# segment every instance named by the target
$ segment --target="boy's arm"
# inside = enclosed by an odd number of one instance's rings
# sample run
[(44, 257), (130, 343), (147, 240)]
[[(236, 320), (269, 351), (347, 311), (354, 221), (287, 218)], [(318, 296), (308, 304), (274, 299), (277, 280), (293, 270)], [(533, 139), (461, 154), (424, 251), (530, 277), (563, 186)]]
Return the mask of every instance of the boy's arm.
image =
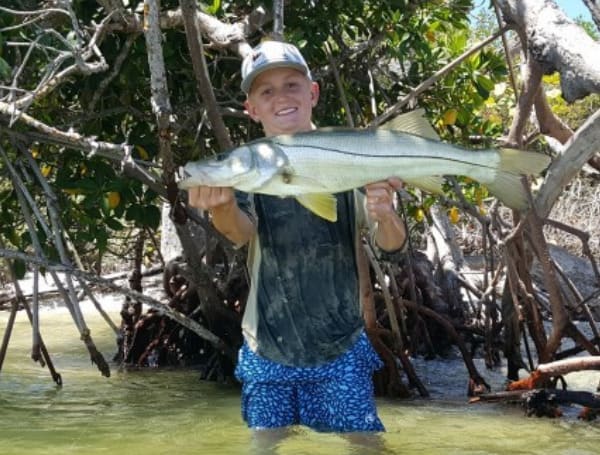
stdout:
[(378, 248), (385, 251), (396, 251), (401, 249), (405, 244), (407, 237), (406, 226), (396, 213), (393, 202), (395, 189), (402, 187), (402, 182), (396, 179), (386, 181), (376, 182), (365, 186), (366, 198), (366, 209), (368, 218), (371, 223), (375, 223), (376, 227), (374, 234), (374, 240)]
[(211, 187), (199, 186), (188, 189), (188, 200), (190, 206), (206, 210), (211, 214), (212, 222), (216, 229), (237, 246), (241, 246), (245, 244), (253, 237), (256, 232), (255, 224), (245, 212), (241, 210), (236, 201), (233, 188), (223, 187)]
[(393, 216), (386, 220), (377, 222), (377, 228), (375, 232), (375, 242), (380, 249), (387, 251), (394, 251), (399, 250), (404, 246), (406, 239), (406, 232), (404, 224), (395, 213)]

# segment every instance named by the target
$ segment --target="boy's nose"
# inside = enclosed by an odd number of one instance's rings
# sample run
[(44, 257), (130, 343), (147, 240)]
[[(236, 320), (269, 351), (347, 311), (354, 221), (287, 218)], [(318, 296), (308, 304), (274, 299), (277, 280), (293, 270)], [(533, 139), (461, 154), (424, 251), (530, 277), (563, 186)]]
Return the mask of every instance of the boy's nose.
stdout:
[(286, 94), (284, 89), (280, 88), (275, 90), (275, 97), (279, 99), (280, 98), (282, 98), (286, 96)]

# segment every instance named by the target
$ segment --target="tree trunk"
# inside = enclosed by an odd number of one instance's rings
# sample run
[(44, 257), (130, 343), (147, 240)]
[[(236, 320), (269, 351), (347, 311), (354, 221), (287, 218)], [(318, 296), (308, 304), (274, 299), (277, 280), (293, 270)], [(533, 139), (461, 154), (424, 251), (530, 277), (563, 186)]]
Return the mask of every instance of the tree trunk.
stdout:
[(589, 94), (600, 91), (600, 44), (592, 39), (585, 31), (566, 16), (556, 5), (553, 0), (497, 0), (505, 21), (523, 32), (527, 40), (526, 44), (528, 52), (541, 67), (545, 74), (551, 74), (556, 71), (560, 72), (563, 96), (567, 102), (572, 102)]
[(457, 274), (464, 264), (464, 258), (449, 220), (443, 208), (438, 205), (433, 205), (430, 211), (433, 221), (428, 239), (427, 257), (434, 264), (439, 264), (436, 267), (436, 283), (441, 287), (443, 295), (448, 307), (445, 311), (449, 314), (454, 314), (460, 311), (462, 306), (459, 283), (457, 278)]

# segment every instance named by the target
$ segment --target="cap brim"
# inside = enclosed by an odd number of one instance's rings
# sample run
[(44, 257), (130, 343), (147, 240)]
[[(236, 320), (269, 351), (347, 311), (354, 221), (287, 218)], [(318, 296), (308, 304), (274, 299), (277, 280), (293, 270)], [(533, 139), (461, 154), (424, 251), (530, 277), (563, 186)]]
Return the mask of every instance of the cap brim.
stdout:
[(299, 71), (305, 75), (308, 75), (308, 69), (303, 64), (294, 62), (290, 62), (289, 60), (283, 60), (281, 61), (273, 61), (263, 65), (258, 68), (254, 70), (244, 78), (241, 84), (241, 87), (244, 93), (248, 94), (252, 85), (254, 81), (259, 75), (268, 70), (276, 68), (290, 68), (295, 69)]

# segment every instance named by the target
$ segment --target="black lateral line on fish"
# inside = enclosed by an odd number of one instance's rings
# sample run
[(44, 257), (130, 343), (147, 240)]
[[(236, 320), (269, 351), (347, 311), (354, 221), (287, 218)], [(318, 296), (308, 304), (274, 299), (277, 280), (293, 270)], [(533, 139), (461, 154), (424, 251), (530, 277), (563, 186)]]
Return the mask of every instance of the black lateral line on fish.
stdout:
[[(495, 167), (483, 164), (475, 163), (468, 161), (445, 157), (426, 155), (422, 155), (418, 156), (414, 155), (401, 155), (403, 154), (387, 155), (380, 154), (374, 155), (354, 152), (314, 145), (306, 144), (291, 144), (272, 141), (283, 147), (298, 148), (308, 148), (327, 151), (351, 156), (360, 157), (391, 158), (425, 158), (449, 161), (469, 165), (474, 165), (489, 169), (496, 170)], [(470, 151), (465, 149), (466, 153)]]

